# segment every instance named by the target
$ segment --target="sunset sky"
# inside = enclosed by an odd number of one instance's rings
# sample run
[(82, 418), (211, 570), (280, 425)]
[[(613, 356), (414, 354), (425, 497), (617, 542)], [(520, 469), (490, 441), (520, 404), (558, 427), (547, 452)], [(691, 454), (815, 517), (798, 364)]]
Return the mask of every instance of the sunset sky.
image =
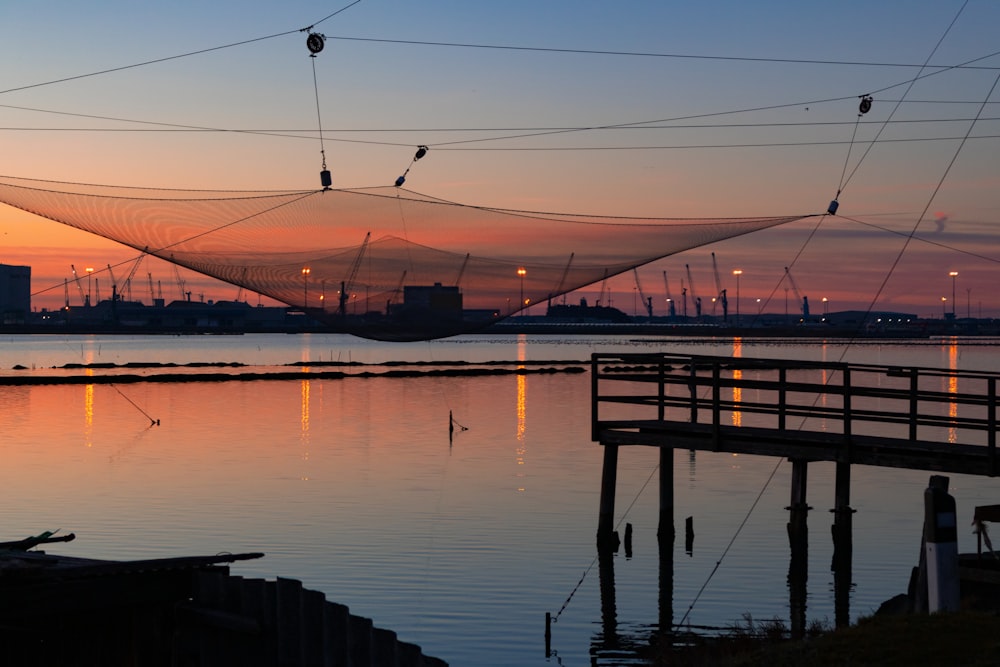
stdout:
[[(816, 311), (825, 296), (831, 309), (897, 310), (934, 318), (956, 306), (958, 316), (999, 317), (1000, 202), (1000, 52), (1000, 3), (989, 0), (874, 3), (850, 0), (833, 5), (793, 2), (466, 2), (382, 0), (327, 2), (74, 2), (58, 0), (41, 3), (7, 3), (0, 11), (0, 175), (112, 185), (247, 190), (318, 189), (321, 164), (318, 122), (335, 188), (389, 185), (408, 167), (418, 144), (431, 150), (406, 176), (408, 189), (465, 204), (554, 212), (681, 217), (733, 217), (822, 213), (841, 188), (839, 216), (809, 219), (675, 255), (640, 270), (645, 292), (654, 298), (654, 314), (663, 314), (664, 270), (676, 299), (689, 264), (699, 295), (715, 294), (712, 251), (733, 311), (738, 267), (743, 313), (770, 296), (769, 311), (783, 311), (786, 265)], [(60, 307), (71, 264), (101, 268), (136, 256), (134, 250), (0, 205), (0, 263), (32, 265), (33, 308)], [(233, 299), (238, 289), (184, 272), (188, 284), (209, 299)], [(635, 283), (629, 273), (611, 281), (616, 307), (632, 313)], [(304, 27), (327, 35), (326, 49), (310, 60)], [(148, 270), (166, 286), (174, 270), (159, 263)], [(859, 118), (859, 97), (873, 95), (872, 110)]]

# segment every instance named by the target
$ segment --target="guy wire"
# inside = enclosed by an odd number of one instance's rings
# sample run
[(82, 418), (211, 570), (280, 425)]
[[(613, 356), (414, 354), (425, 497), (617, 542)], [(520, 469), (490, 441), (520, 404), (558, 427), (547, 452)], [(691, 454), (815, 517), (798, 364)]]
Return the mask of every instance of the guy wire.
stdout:
[[(583, 583), (586, 577), (595, 564), (599, 559), (599, 555), (594, 557), (590, 564), (584, 571), (580, 579), (574, 587), (558, 611), (552, 618), (552, 622), (557, 622), (561, 614), (565, 610), (577, 591)], [(616, 525), (616, 530), (627, 517), (629, 512), (635, 504), (650, 482), (653, 476), (659, 468), (659, 464), (655, 464), (649, 476), (640, 488)]]
[(322, 165), (323, 170), (327, 169), (325, 154), (325, 149), (323, 137), (322, 122), (317, 78), (315, 64), (316, 61), (315, 56), (311, 57), (316, 106), (318, 124), (319, 138), (321, 147)]

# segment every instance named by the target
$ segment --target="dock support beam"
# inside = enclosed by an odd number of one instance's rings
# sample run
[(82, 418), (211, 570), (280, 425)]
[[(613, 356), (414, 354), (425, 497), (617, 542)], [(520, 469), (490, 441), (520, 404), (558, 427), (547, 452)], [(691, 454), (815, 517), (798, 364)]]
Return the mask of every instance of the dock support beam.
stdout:
[(667, 544), (672, 546), (675, 538), (674, 511), (674, 489), (673, 448), (660, 446), (659, 451), (659, 514), (657, 536), (661, 545)]
[(788, 576), (790, 603), (791, 638), (801, 638), (805, 635), (808, 568), (808, 535), (807, 516), (810, 508), (806, 501), (808, 460), (791, 459), (792, 467), (791, 493), (790, 516), (787, 528), (791, 553)]
[(850, 506), (850, 485), (851, 463), (840, 461), (836, 463), (835, 484), (834, 522), (831, 528), (834, 548), (831, 569), (834, 575), (835, 609), (835, 628), (850, 627), (850, 591), (852, 583), (853, 535), (853, 510)]
[(597, 541), (599, 549), (613, 545), (615, 541), (614, 530), (614, 519), (618, 454), (618, 445), (610, 444), (605, 444), (603, 463)]

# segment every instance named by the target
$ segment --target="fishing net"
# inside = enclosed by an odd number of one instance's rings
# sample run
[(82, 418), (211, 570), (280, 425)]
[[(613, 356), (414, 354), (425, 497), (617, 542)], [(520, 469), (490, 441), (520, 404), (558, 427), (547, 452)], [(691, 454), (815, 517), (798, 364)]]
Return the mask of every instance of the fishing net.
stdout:
[(0, 202), (118, 242), (173, 263), (305, 310), (311, 317), (333, 330), (381, 340), (420, 340), (476, 331), (525, 308), (678, 252), (806, 217), (802, 216), (726, 219), (625, 218), (519, 211), (457, 204), (394, 187), (340, 190), (242, 192), (167, 190), (50, 182), (0, 176)]

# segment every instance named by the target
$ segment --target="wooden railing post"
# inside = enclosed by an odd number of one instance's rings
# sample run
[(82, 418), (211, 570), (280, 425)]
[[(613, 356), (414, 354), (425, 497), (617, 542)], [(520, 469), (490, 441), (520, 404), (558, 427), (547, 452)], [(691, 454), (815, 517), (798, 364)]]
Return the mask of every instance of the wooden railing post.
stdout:
[(785, 430), (786, 426), (786, 422), (787, 394), (786, 390), (787, 382), (787, 370), (785, 366), (779, 368), (778, 406), (778, 430)]
[(850, 368), (845, 366), (843, 369), (843, 417), (844, 442), (846, 449), (845, 456), (848, 461), (853, 460), (852, 445), (852, 392)]
[(718, 449), (720, 442), (721, 410), (721, 366), (719, 362), (715, 361), (712, 366), (712, 421), (713, 445)]
[(661, 354), (659, 359), (658, 368), (658, 420), (663, 421), (665, 417), (665, 361)]
[(592, 421), (591, 438), (593, 442), (599, 439), (598, 427), (599, 417), (598, 409), (599, 403), (599, 384), (598, 380), (599, 372), (598, 354), (592, 354), (591, 363), (591, 411)]
[(689, 380), (690, 400), (690, 423), (698, 423), (698, 398), (697, 394), (698, 390), (697, 381), (697, 371), (695, 359), (691, 357), (689, 362), (690, 376)]
[(988, 453), (990, 469), (990, 475), (994, 477), (997, 473), (996, 456), (996, 440), (997, 436), (996, 405), (997, 398), (996, 387), (996, 378), (991, 376), (988, 380), (988, 399), (987, 413), (988, 429), (987, 433), (988, 445)]

